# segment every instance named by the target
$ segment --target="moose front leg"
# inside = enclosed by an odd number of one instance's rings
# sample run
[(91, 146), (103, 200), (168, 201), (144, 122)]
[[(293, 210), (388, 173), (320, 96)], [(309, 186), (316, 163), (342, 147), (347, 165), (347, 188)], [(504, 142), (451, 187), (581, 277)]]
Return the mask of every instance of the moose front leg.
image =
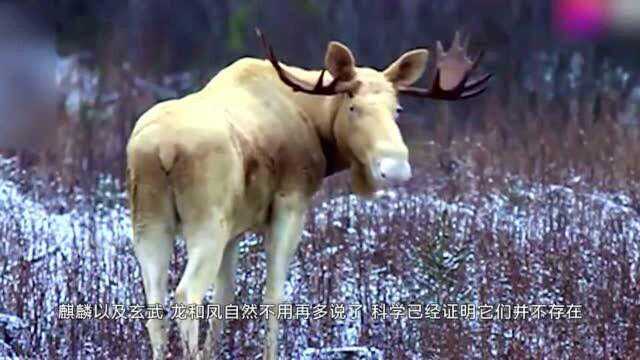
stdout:
[[(264, 303), (273, 305), (275, 311), (282, 300), (284, 287), (288, 271), (288, 266), (300, 240), (304, 224), (304, 215), (307, 208), (308, 199), (299, 194), (278, 194), (274, 203), (270, 233), (267, 238), (265, 247), (267, 252), (267, 275), (264, 299)], [(264, 353), (264, 359), (276, 360), (278, 351), (278, 336), (279, 330), (278, 321), (275, 316), (269, 316)]]

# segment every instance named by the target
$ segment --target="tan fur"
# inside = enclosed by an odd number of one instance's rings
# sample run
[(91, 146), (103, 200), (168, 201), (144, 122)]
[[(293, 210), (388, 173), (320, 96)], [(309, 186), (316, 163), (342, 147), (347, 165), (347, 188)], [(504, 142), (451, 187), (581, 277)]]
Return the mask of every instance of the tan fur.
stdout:
[[(264, 301), (277, 303), (281, 300), (287, 266), (299, 240), (309, 199), (319, 188), (324, 177), (350, 167), (354, 192), (369, 196), (378, 188), (368, 167), (373, 156), (381, 153), (406, 158), (408, 151), (393, 117), (397, 105), (397, 93), (392, 80), (402, 79), (405, 83), (421, 76), (426, 60), (426, 49), (404, 56), (411, 61), (398, 61), (383, 72), (367, 68), (356, 68), (352, 53), (342, 44), (330, 43), (326, 57), (327, 67), (333, 76), (347, 80), (355, 78), (362, 83), (352, 99), (346, 95), (322, 96), (295, 93), (278, 79), (272, 66), (267, 61), (249, 58), (240, 59), (219, 73), (201, 90), (183, 98), (158, 104), (144, 114), (134, 128), (127, 149), (129, 190), (136, 254), (140, 262), (148, 302), (163, 303), (166, 290), (166, 276), (173, 238), (179, 225), (186, 240), (189, 262), (176, 292), (176, 302), (201, 303), (204, 292), (215, 280), (217, 301), (225, 303), (232, 301), (235, 247), (230, 240), (244, 231), (266, 230), (267, 234), (268, 274)], [(151, 320), (147, 325), (154, 350), (154, 358), (162, 358), (162, 347), (165, 341), (164, 322)], [(187, 350), (192, 354), (197, 346), (197, 327), (193, 321), (185, 320), (179, 324)], [(270, 321), (266, 356), (274, 359), (277, 349), (277, 322)], [(320, 73), (287, 66), (287, 70), (302, 79), (316, 79)]]

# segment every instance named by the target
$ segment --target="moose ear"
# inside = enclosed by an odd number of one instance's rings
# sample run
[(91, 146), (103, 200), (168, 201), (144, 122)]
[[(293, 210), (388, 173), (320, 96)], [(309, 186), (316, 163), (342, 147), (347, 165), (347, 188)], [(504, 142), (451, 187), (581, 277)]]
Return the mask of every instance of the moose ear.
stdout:
[(332, 41), (328, 45), (325, 57), (325, 65), (330, 74), (334, 77), (342, 81), (352, 81), (355, 77), (355, 60), (351, 51), (344, 45), (336, 41)]
[(426, 68), (429, 52), (425, 49), (415, 49), (405, 53), (385, 69), (383, 72), (386, 78), (391, 82), (397, 85), (409, 86), (418, 80), (423, 74)]

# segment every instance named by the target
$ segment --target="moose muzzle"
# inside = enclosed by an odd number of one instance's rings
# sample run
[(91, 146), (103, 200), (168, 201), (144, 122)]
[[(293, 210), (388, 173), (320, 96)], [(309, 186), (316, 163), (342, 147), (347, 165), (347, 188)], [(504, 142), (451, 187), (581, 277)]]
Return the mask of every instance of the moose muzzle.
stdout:
[(375, 160), (373, 165), (372, 172), (376, 182), (384, 184), (394, 183), (398, 183), (406, 181), (411, 177), (411, 167), (408, 161), (403, 157), (395, 157), (387, 156), (385, 157), (381, 157)]

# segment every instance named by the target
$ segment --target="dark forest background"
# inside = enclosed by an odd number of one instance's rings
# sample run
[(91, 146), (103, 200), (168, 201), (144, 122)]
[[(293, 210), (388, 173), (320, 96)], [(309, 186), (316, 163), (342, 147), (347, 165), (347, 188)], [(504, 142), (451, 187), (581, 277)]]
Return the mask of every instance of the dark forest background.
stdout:
[[(52, 25), (56, 54), (66, 60), (57, 68), (58, 86), (61, 93), (56, 127), (63, 129), (48, 157), (58, 170), (74, 163), (122, 174), (123, 147), (129, 132), (138, 116), (156, 102), (197, 90), (222, 68), (242, 56), (264, 56), (252, 29), (259, 27), (269, 36), (282, 61), (304, 67), (321, 68), (327, 41), (338, 39), (352, 48), (360, 65), (383, 68), (406, 50), (419, 46), (434, 47), (436, 39), (449, 42), (457, 28), (472, 34), (471, 51), (486, 50), (482, 70), (495, 73), (489, 93), (481, 99), (448, 105), (402, 98), (410, 109), (401, 122), (409, 142), (425, 140), (425, 131), (440, 127), (438, 140), (450, 142), (454, 131), (465, 125), (473, 132), (485, 126), (481, 117), (505, 118), (490, 126), (512, 127), (524, 124), (526, 111), (559, 128), (573, 119), (589, 124), (598, 116), (622, 116), (623, 121), (635, 121), (639, 95), (636, 91), (640, 61), (640, 42), (635, 33), (605, 32), (596, 37), (569, 37), (558, 30), (553, 2), (520, 0), (432, 1), (324, 1), (302, 0), (263, 1), (150, 0), (97, 2), (77, 0), (56, 0), (51, 8), (37, 6), (47, 23)], [(69, 133), (79, 134), (86, 144), (68, 145)], [(503, 115), (488, 115), (485, 105), (490, 103)]]

